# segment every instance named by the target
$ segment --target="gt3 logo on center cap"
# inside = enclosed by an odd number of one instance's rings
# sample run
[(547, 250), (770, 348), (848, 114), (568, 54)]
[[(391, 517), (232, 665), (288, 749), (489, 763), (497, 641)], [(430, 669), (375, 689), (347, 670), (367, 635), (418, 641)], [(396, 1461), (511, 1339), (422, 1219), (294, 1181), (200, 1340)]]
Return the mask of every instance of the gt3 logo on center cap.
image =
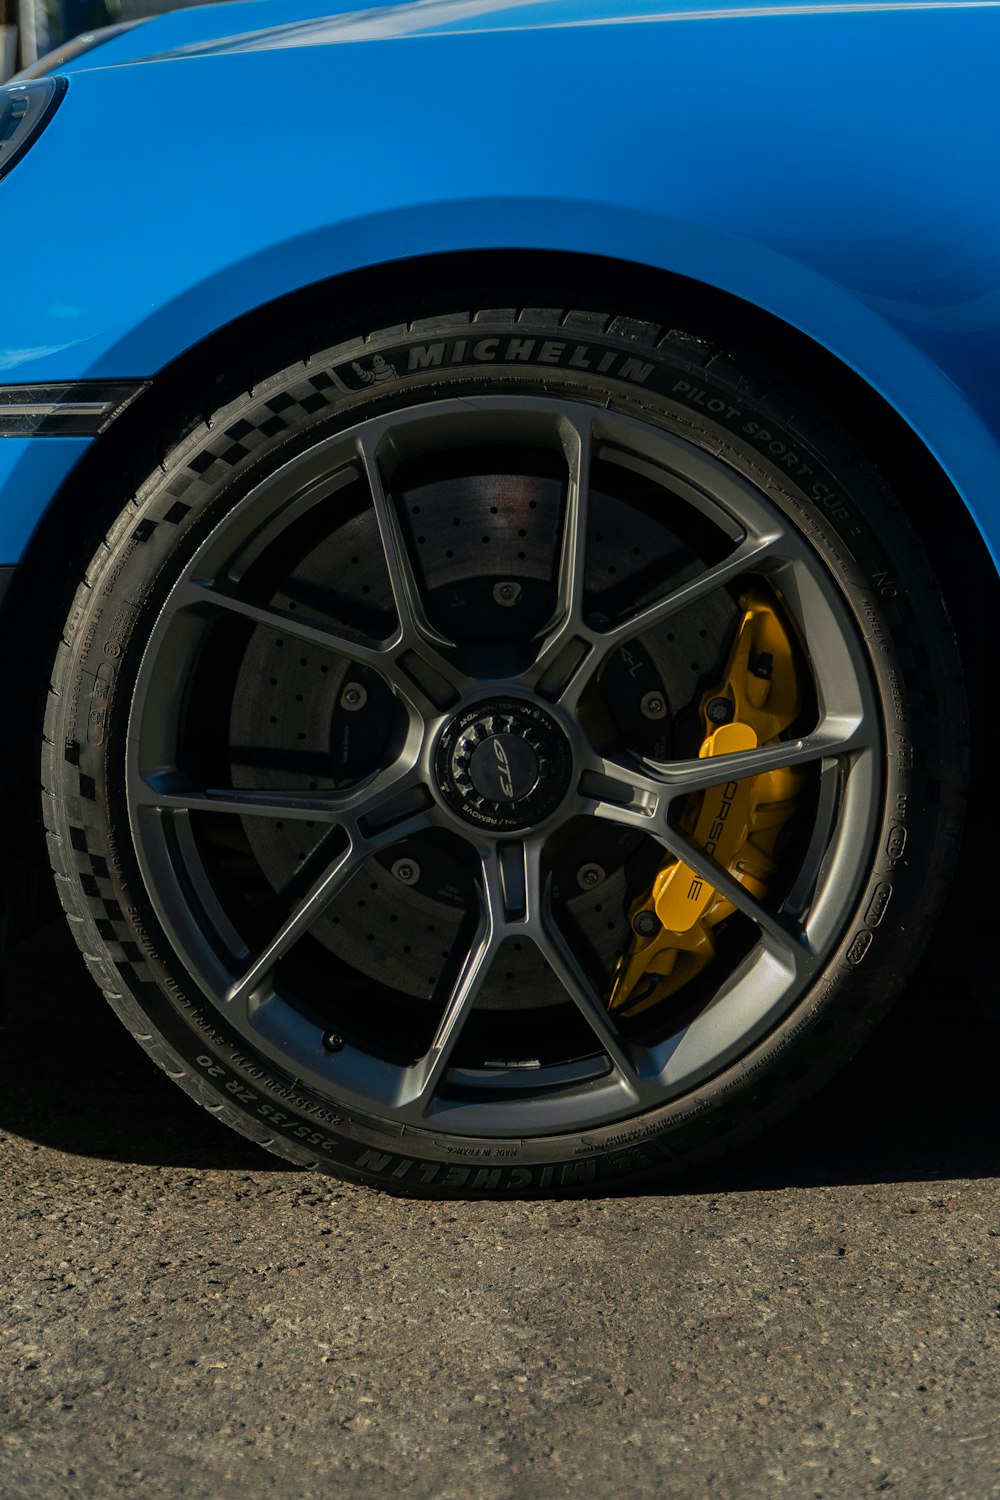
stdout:
[(532, 827), (549, 816), (565, 794), (571, 780), (572, 758), (569, 742), (556, 720), (537, 703), (525, 699), (503, 699), (470, 706), (444, 727), (434, 758), (439, 791), (451, 808), (465, 820), (497, 834)]
[(515, 795), (513, 786), (509, 761), (501, 739), (498, 735), (491, 742), (498, 765), (500, 790), (502, 795), (513, 800)]
[(524, 737), (514, 732), (503, 732), (484, 739), (474, 750), (469, 763), (469, 777), (476, 792), (494, 802), (519, 800), (529, 795), (538, 783), (541, 768), (538, 755)]

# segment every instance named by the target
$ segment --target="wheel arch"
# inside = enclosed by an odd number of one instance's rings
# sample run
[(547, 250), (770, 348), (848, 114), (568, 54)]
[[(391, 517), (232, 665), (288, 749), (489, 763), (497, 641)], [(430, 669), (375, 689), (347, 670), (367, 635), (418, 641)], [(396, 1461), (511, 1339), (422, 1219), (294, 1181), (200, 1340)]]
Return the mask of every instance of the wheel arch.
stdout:
[(367, 328), (410, 320), (482, 300), (482, 286), (491, 286), (493, 304), (603, 307), (650, 321), (677, 320), (680, 307), (687, 326), (719, 346), (767, 350), (765, 361), (815, 403), (826, 407), (876, 463), (896, 492), (907, 497), (907, 509), (956, 598), (969, 587), (1000, 589), (990, 550), (968, 499), (920, 433), (883, 394), (822, 343), (771, 312), (716, 287), (646, 265), (581, 254), (506, 250), (442, 254), (398, 261), (342, 275), (285, 294), (214, 330), (168, 363), (106, 435), (92, 444), (54, 497), (31, 538), (17, 573), (39, 585), (80, 531), (92, 535), (96, 519), (87, 501), (113, 479), (118, 495), (139, 466), (144, 474), (162, 455), (149, 447), (149, 431), (175, 436), (266, 372), (268, 366), (307, 358), (313, 349), (364, 334)]
[[(34, 532), (5, 599), (0, 624), (0, 640), (11, 644), (12, 622), (30, 615), (35, 628), (18, 627), (18, 697), (28, 710), (29, 732), (19, 744), (20, 781), (34, 788), (34, 727), (39, 721), (38, 691), (68, 602), (92, 552), (94, 532), (118, 513), (121, 499), (164, 455), (149, 446), (150, 431), (172, 440), (273, 367), (307, 358), (312, 350), (349, 339), (370, 329), (482, 302), (482, 287), (490, 286), (493, 306), (587, 306), (662, 322), (680, 321), (720, 346), (767, 350), (766, 363), (781, 369), (783, 379), (832, 412), (906, 503), (908, 513), (934, 561), (953, 615), (968, 679), (975, 682), (985, 668), (984, 611), (1000, 605), (1000, 584), (989, 547), (965, 499), (934, 452), (882, 394), (823, 345), (775, 315), (723, 290), (645, 265), (596, 256), (504, 250), (444, 254), (394, 262), (309, 285), (258, 308), (211, 333), (160, 370), (143, 393), (104, 436), (93, 443), (56, 494)], [(983, 741), (975, 722), (985, 712), (972, 703), (974, 745)]]

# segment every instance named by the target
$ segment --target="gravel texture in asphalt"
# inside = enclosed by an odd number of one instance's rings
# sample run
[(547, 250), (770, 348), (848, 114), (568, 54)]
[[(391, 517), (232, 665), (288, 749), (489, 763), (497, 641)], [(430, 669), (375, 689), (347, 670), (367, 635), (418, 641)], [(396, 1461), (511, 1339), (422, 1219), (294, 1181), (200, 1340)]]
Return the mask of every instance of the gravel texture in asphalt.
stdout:
[(4, 1497), (111, 1496), (258, 1497), (411, 1496), (421, 1500), (529, 1500), (556, 1495), (718, 1497), (1000, 1497), (1000, 1269), (998, 1035), (955, 985), (925, 972), (863, 1055), (813, 1105), (737, 1159), (640, 1197), (547, 1203), (409, 1203), (288, 1167), (223, 1129), (154, 1070), (93, 992), (60, 928), (52, 926), (9, 956), (9, 1025), (3, 1034), (0, 1143), (4, 1163), (3, 1392), (0, 1492)]

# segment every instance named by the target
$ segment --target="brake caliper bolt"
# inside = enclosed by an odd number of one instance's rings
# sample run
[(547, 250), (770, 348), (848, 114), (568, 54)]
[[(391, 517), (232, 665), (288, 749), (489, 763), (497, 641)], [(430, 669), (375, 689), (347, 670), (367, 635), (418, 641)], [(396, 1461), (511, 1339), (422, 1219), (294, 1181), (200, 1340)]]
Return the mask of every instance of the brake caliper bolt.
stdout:
[(496, 584), (493, 591), (493, 597), (496, 603), (504, 607), (510, 607), (517, 604), (522, 594), (522, 586), (514, 581), (503, 581)]
[(660, 930), (661, 924), (655, 913), (650, 910), (644, 910), (637, 913), (632, 922), (633, 929), (640, 937), (652, 937)]
[(721, 696), (710, 700), (706, 708), (706, 714), (711, 723), (721, 725), (728, 723), (733, 719), (734, 708), (729, 699)]
[(420, 866), (413, 860), (404, 858), (395, 861), (391, 868), (391, 872), (402, 884), (413, 885), (420, 879)]
[(577, 881), (581, 888), (585, 890), (594, 888), (605, 880), (606, 872), (599, 864), (589, 863), (581, 866), (577, 873)]
[(342, 1050), (345, 1045), (344, 1038), (340, 1035), (334, 1032), (326, 1032), (322, 1038), (322, 1044), (325, 1050), (332, 1052), (336, 1052)]
[(645, 694), (640, 701), (640, 710), (646, 718), (655, 720), (664, 718), (667, 711), (665, 699), (660, 692), (650, 691)]
[(363, 685), (352, 680), (346, 684), (342, 692), (340, 700), (341, 706), (349, 711), (357, 711), (364, 707), (367, 700), (367, 692)]

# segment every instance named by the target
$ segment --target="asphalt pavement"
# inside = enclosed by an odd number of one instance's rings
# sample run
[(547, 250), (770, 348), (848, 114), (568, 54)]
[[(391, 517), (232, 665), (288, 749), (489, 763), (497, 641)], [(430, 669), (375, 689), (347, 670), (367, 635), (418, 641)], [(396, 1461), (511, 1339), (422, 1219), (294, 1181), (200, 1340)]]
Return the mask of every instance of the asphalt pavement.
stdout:
[(554, 1497), (862, 1497), (1000, 1497), (1000, 1104), (996, 1080), (1000, 1033), (954, 978), (927, 965), (868, 1049), (822, 1096), (748, 1153), (644, 1196), (577, 1202), (413, 1204), (282, 1165), (198, 1110), (140, 1055), (91, 985), (59, 927), (48, 928), (8, 958), (9, 1022), (0, 1042), (3, 1280), (0, 1494), (7, 1500), (65, 1496), (282, 1497), (414, 1496), (418, 1500), (530, 1500)]

